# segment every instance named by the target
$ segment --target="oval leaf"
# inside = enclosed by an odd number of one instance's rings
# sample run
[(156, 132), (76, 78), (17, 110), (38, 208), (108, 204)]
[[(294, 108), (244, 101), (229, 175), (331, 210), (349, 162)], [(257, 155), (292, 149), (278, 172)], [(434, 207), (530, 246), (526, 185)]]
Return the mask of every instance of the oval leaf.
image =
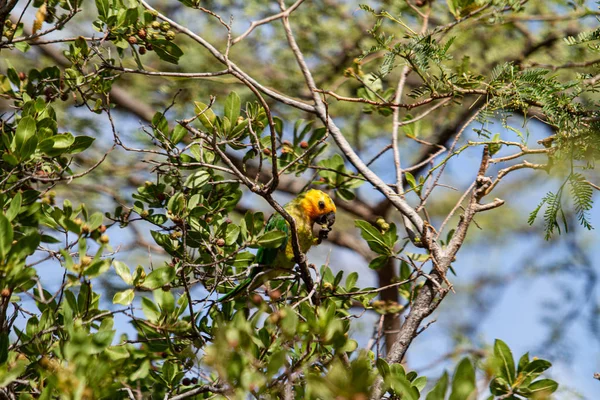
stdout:
[(124, 263), (120, 261), (115, 261), (114, 260), (113, 265), (117, 274), (120, 276), (123, 281), (129, 285), (133, 284), (133, 278), (130, 271), (129, 267)]
[(134, 298), (134, 293), (133, 289), (126, 289), (128, 290), (118, 292), (114, 295), (113, 299), (113, 303), (115, 304), (130, 305)]
[(229, 120), (234, 127), (240, 114), (241, 101), (239, 95), (235, 92), (231, 92), (227, 97), (225, 103), (224, 114)]
[(453, 377), (452, 390), (449, 400), (466, 400), (471, 398), (476, 393), (475, 376), (475, 371), (472, 363), (468, 358), (464, 358), (457, 366)]
[(257, 238), (257, 242), (261, 247), (268, 248), (276, 248), (280, 246), (286, 238), (287, 234), (281, 231), (275, 230), (266, 233)]
[(556, 391), (558, 387), (558, 383), (550, 379), (543, 379), (538, 381), (533, 382), (528, 388), (530, 390), (535, 394), (535, 398), (538, 398), (540, 396), (539, 398), (546, 398), (543, 396), (548, 396), (552, 393)]
[(3, 259), (7, 255), (11, 248), (13, 239), (13, 229), (11, 224), (7, 217), (0, 213), (0, 259)]
[(149, 274), (144, 281), (143, 286), (149, 289), (153, 290), (159, 288), (172, 281), (175, 276), (175, 269), (171, 267), (164, 267), (156, 269)]
[(195, 172), (189, 176), (186, 180), (184, 185), (189, 188), (193, 189), (203, 187), (210, 178), (210, 174), (206, 171), (201, 170)]
[(448, 375), (445, 370), (444, 373), (436, 383), (433, 389), (427, 394), (426, 400), (444, 400), (446, 396), (446, 393), (448, 385)]
[(496, 359), (498, 363), (499, 370), (498, 371), (498, 375), (511, 385), (514, 381), (515, 373), (515, 368), (514, 359), (511, 351), (507, 344), (501, 340), (496, 339), (494, 346), (494, 354)]
[(212, 131), (216, 117), (215, 113), (205, 104), (201, 102), (195, 102), (195, 108), (194, 112), (198, 115), (198, 119), (206, 129)]
[(28, 140), (35, 135), (36, 129), (36, 121), (31, 117), (27, 116), (27, 117), (22, 118), (19, 122), (15, 133), (13, 149), (20, 153)]

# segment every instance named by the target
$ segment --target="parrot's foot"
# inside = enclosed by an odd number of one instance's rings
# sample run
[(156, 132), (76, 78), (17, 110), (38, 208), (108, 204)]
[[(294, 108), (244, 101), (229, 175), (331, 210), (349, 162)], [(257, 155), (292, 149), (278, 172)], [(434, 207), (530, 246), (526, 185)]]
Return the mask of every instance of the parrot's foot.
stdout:
[(326, 224), (322, 224), (318, 234), (318, 238), (316, 239), (316, 243), (319, 244), (325, 239), (329, 238), (328, 237), (329, 232), (333, 229), (332, 228)]

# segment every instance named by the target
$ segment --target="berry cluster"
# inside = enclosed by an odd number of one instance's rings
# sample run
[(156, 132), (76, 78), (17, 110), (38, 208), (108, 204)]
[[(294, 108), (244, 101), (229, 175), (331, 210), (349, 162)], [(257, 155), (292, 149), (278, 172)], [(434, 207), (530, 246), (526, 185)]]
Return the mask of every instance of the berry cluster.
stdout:
[(5, 20), (3, 33), (2, 35), (6, 37), (8, 40), (12, 40), (17, 29), (17, 24), (12, 23), (12, 22), (9, 17)]
[[(155, 20), (148, 25), (144, 25), (139, 22), (135, 28), (132, 27), (128, 32), (127, 41), (132, 45), (138, 45), (138, 50), (139, 54), (143, 55), (153, 50), (152, 41), (160, 40), (162, 38), (168, 41), (174, 40), (177, 34), (172, 30), (169, 22), (165, 21), (161, 22)], [(152, 14), (155, 19), (157, 14)]]

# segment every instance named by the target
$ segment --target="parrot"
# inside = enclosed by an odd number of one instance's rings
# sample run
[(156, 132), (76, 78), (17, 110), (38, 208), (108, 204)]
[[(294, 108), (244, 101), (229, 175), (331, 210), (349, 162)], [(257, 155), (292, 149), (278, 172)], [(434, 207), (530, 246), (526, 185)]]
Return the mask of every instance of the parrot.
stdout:
[[(336, 208), (335, 204), (328, 194), (316, 189), (312, 189), (300, 194), (282, 207), (296, 222), (301, 253), (306, 253), (313, 245), (318, 244), (325, 238), (335, 222)], [(233, 299), (245, 291), (254, 289), (260, 286), (265, 280), (281, 274), (281, 270), (292, 269), (296, 263), (293, 250), (289, 225), (285, 219), (279, 213), (275, 213), (268, 219), (264, 232), (279, 230), (288, 235), (278, 248), (266, 248), (260, 247), (257, 252), (255, 260), (256, 265), (251, 269), (248, 277), (229, 292), (216, 301), (223, 302)], [(316, 222), (321, 227), (317, 238), (313, 233), (313, 226)]]

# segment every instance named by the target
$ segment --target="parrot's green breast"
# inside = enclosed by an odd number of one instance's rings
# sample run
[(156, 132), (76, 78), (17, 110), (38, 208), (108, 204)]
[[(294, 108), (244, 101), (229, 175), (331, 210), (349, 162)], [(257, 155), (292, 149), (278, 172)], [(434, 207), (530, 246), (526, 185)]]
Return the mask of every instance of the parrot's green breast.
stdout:
[[(267, 223), (264, 231), (279, 230), (289, 235), (280, 247), (267, 249), (260, 248), (257, 254), (256, 261), (259, 265), (268, 266), (275, 268), (291, 269), (295, 265), (293, 249), (290, 230), (288, 223), (280, 214), (274, 214)], [(285, 207), (286, 211), (293, 217), (296, 223), (300, 247), (302, 253), (306, 253), (311, 247), (314, 241), (311, 219), (303, 214), (302, 210), (296, 202), (290, 202)]]
[[(300, 248), (302, 253), (306, 253), (311, 247), (313, 243), (314, 239), (312, 231), (312, 227), (306, 226), (303, 224), (299, 224), (297, 231), (298, 231), (299, 241)], [(287, 268), (291, 268), (295, 265), (294, 258), (294, 254), (293, 249), (292, 240), (288, 240), (286, 245), (285, 250), (280, 252), (281, 256), (280, 262), (282, 263), (286, 262), (290, 265), (282, 265), (282, 267)], [(277, 267), (277, 263), (274, 265)]]

